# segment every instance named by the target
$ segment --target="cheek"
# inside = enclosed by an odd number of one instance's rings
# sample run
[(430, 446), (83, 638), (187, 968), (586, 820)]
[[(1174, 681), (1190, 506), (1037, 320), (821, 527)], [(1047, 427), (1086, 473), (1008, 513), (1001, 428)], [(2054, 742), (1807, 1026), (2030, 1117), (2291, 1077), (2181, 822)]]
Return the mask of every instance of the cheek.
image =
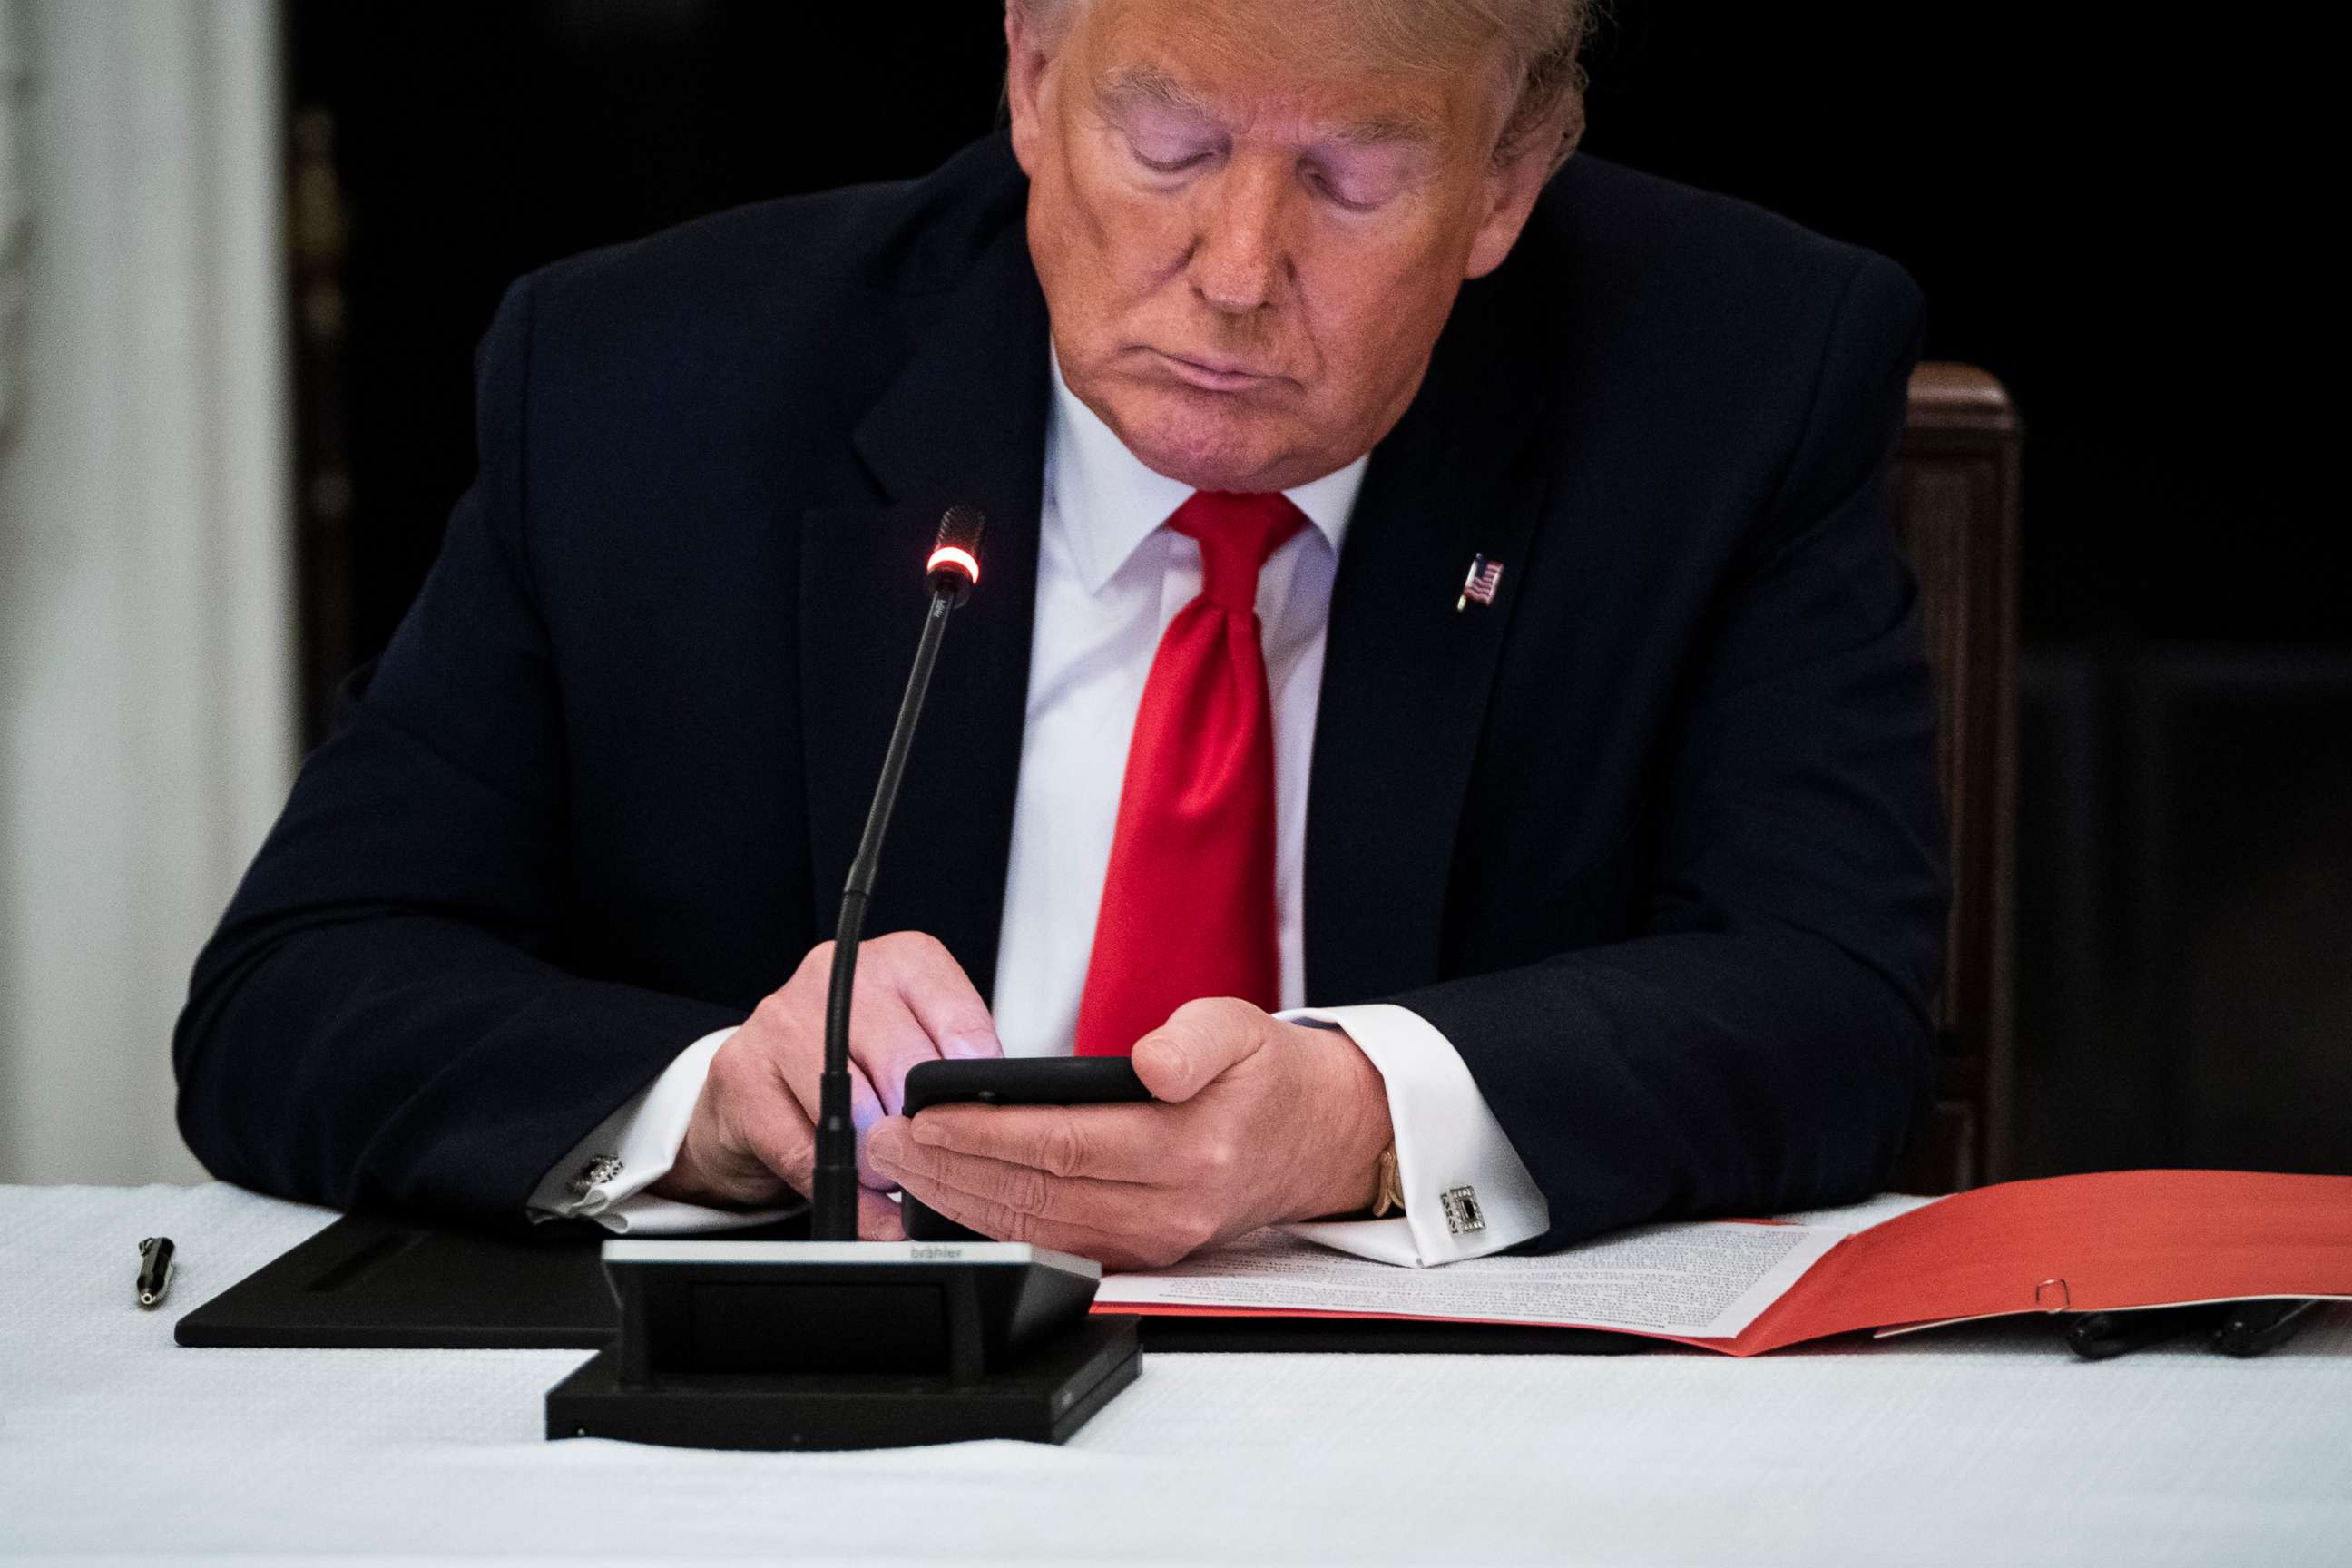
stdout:
[(1181, 270), (1190, 249), (1194, 226), (1181, 204), (1165, 198), (1114, 187), (1081, 192), (1089, 219), (1092, 258), (1102, 273), (1097, 285), (1132, 297), (1149, 292)]
[(1082, 158), (1060, 169), (1058, 178), (1033, 184), (1029, 217), (1032, 255), (1059, 319), (1099, 321), (1143, 301), (1181, 268), (1188, 247), (1186, 222), (1177, 205), (1126, 190), (1087, 168)]
[(1395, 364), (1418, 363), (1451, 307), (1456, 286), (1442, 258), (1421, 247), (1369, 250), (1359, 245), (1345, 245), (1328, 251), (1320, 267), (1302, 267), (1301, 307), (1311, 333), (1334, 367), (1352, 376), (1374, 375)]
[(1079, 218), (1094, 258), (1129, 270), (1155, 254), (1182, 223), (1181, 204), (1159, 194), (1140, 190), (1134, 184), (1129, 154), (1102, 133), (1080, 133), (1069, 153), (1065, 197)]

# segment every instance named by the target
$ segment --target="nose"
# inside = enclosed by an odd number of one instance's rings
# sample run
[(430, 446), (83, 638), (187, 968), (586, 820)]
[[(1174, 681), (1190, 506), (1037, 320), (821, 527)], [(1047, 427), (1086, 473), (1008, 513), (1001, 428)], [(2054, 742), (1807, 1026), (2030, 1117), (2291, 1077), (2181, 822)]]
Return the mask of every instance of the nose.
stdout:
[(1281, 229), (1288, 187), (1286, 173), (1255, 160), (1236, 158), (1201, 187), (1200, 228), (1188, 269), (1194, 290), (1210, 307), (1228, 315), (1247, 315), (1270, 303), (1288, 260)]

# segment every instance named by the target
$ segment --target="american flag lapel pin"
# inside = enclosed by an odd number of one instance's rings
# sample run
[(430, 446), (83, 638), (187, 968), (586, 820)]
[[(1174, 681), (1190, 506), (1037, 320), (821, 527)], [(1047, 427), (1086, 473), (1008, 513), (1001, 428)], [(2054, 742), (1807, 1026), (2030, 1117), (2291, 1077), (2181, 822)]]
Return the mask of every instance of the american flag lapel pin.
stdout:
[(1473, 602), (1482, 605), (1490, 605), (1496, 595), (1505, 564), (1478, 554), (1474, 555), (1455, 605), (1458, 614)]

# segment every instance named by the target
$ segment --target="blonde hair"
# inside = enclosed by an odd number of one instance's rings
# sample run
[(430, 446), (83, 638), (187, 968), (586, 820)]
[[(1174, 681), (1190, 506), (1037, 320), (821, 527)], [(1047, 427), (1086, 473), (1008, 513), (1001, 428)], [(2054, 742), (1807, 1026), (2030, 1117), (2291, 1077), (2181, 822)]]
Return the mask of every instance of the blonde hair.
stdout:
[[(1549, 151), (1550, 166), (1556, 170), (1572, 153), (1584, 126), (1582, 52), (1592, 28), (1600, 0), (1353, 0), (1366, 44), (1387, 58), (1435, 67), (1451, 67), (1479, 47), (1500, 42), (1506, 69), (1515, 79), (1515, 99), (1494, 151), (1496, 162), (1506, 162), (1531, 149), (1529, 141), (1549, 132), (1558, 140)], [(1084, 0), (1011, 0), (1048, 39), (1058, 37)], [(1299, 0), (1268, 0), (1279, 8)]]

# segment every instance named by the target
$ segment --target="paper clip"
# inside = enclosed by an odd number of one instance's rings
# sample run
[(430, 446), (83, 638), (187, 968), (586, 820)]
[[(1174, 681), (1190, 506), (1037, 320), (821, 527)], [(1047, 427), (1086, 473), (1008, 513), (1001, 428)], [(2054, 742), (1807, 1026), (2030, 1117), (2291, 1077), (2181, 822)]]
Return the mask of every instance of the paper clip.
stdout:
[[(2067, 1280), (2062, 1278), (2052, 1278), (2039, 1282), (2035, 1288), (2035, 1300), (2038, 1309), (2052, 1314), (2063, 1313), (2071, 1310), (2071, 1292)], [(2054, 1286), (2057, 1296), (2056, 1305), (2050, 1304), (2050, 1293)]]

